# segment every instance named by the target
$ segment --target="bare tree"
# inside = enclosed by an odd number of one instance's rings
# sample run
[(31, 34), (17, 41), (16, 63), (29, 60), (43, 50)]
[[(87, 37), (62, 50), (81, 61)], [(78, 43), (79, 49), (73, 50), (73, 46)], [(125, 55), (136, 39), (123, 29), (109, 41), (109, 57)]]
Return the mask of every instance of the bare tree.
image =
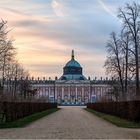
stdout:
[[(124, 8), (119, 8), (119, 11), (118, 16), (122, 21), (122, 25), (123, 25), (118, 36), (116, 33), (112, 33), (109, 41), (107, 44), (107, 48), (108, 56), (106, 62), (105, 61), (105, 66), (107, 73), (114, 77), (119, 77), (118, 81), (118, 87), (116, 81), (114, 86), (119, 88), (119, 84), (120, 86), (120, 87), (123, 99), (126, 99), (126, 95), (128, 94), (128, 89), (133, 88), (134, 91), (133, 96), (140, 96), (139, 94), (140, 90), (139, 84), (140, 60), (140, 5), (134, 2), (131, 4), (126, 4)], [(135, 85), (134, 83), (135, 80)]]
[(15, 78), (19, 80), (21, 77), (29, 77), (29, 72), (24, 69), (20, 63), (17, 62), (19, 61), (13, 60), (15, 61), (10, 61), (7, 65), (5, 71), (5, 77), (8, 79), (15, 79)]
[(127, 34), (129, 34), (132, 45), (131, 52), (134, 54), (135, 58), (134, 62), (135, 68), (135, 73), (136, 89), (136, 94), (138, 97), (139, 93), (139, 88), (140, 90), (139, 83), (139, 56), (140, 40), (140, 5), (135, 3), (134, 1), (132, 4), (126, 4), (124, 8), (119, 8), (119, 12), (118, 16), (123, 22), (123, 27), (125, 31), (126, 29)]
[(130, 39), (129, 34), (126, 33), (122, 31), (121, 34), (120, 39), (122, 43), (121, 44), (121, 49), (122, 51), (121, 52), (123, 56), (124, 62), (124, 90), (125, 94), (127, 94), (128, 86), (128, 78), (129, 68), (128, 70), (129, 64), (129, 57), (131, 56), (129, 52), (129, 47)]
[(0, 25), (0, 69), (2, 77), (2, 85), (4, 85), (5, 73), (7, 64), (11, 61), (13, 61), (14, 57), (16, 53), (15, 48), (13, 45), (13, 40), (9, 39), (8, 39), (7, 35), (9, 31), (7, 29), (7, 22), (3, 20), (1, 20)]
[(13, 61), (15, 57), (16, 51), (15, 53), (15, 49), (12, 44), (12, 40), (7, 40), (9, 41), (5, 40), (5, 50), (1, 53), (0, 58), (1, 56), (1, 67), (2, 75), (3, 85), (4, 83), (4, 79), (6, 78), (5, 76), (6, 70), (7, 65), (8, 67), (9, 62)]
[(124, 82), (123, 84), (124, 76), (124, 61), (121, 51), (122, 51), (121, 46), (122, 46), (122, 42), (119, 37), (117, 37), (116, 33), (113, 32), (111, 35), (111, 37), (107, 44), (107, 48), (108, 56), (104, 66), (105, 66), (107, 74), (109, 74), (118, 80), (117, 78), (119, 77), (119, 81), (122, 95), (123, 95), (124, 89)]
[[(1, 20), (0, 23), (0, 69), (1, 75), (0, 79), (2, 79), (2, 87), (7, 86), (6, 87), (6, 90), (8, 94), (10, 88), (10, 95), (12, 95), (12, 99), (14, 96), (14, 100), (16, 96), (20, 91), (21, 88), (21, 92), (26, 92), (26, 93), (31, 90), (30, 89), (31, 85), (30, 86), (29, 80), (20, 80), (23, 79), (29, 76), (28, 70), (27, 72), (17, 61), (16, 58), (16, 50), (14, 46), (13, 45), (13, 40), (8, 38), (8, 33), (9, 31), (7, 29), (7, 22), (3, 20)], [(2, 93), (5, 93), (5, 89), (4, 91), (3, 88), (1, 88)], [(5, 80), (6, 78), (6, 82)]]

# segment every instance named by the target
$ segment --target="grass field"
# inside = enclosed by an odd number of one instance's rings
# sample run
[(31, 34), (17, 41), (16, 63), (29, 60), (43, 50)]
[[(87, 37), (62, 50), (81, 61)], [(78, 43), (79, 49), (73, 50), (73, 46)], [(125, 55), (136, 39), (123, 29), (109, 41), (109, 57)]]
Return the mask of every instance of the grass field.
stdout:
[(2, 123), (0, 124), (0, 128), (16, 128), (23, 127), (33, 122), (34, 121), (35, 121), (43, 117), (55, 112), (59, 110), (58, 108), (53, 108), (55, 109), (49, 109), (41, 112), (35, 113), (29, 116), (27, 116), (25, 117), (12, 122), (8, 122)]
[(96, 111), (92, 109), (86, 108), (85, 110), (92, 113), (101, 118), (103, 118), (103, 119), (108, 121), (112, 123), (113, 124), (114, 124), (119, 127), (130, 128), (140, 128), (140, 122), (138, 123), (126, 120), (115, 116), (103, 113), (99, 112)]

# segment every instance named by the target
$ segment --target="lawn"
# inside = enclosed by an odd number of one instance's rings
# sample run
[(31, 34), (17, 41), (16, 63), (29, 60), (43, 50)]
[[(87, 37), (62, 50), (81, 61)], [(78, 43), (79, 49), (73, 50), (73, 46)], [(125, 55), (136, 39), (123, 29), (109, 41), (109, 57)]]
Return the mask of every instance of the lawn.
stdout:
[(35, 113), (29, 116), (27, 116), (25, 117), (12, 122), (8, 122), (2, 123), (0, 124), (0, 128), (15, 128), (24, 127), (29, 124), (41, 118), (46, 116), (59, 110), (58, 108), (52, 108), (54, 109), (49, 109), (41, 112)]
[(99, 112), (96, 111), (92, 109), (86, 108), (85, 110), (94, 114), (99, 117), (112, 123), (113, 124), (114, 124), (119, 127), (130, 128), (140, 128), (140, 122), (136, 123), (136, 122), (129, 121), (118, 117), (116, 116), (111, 115)]

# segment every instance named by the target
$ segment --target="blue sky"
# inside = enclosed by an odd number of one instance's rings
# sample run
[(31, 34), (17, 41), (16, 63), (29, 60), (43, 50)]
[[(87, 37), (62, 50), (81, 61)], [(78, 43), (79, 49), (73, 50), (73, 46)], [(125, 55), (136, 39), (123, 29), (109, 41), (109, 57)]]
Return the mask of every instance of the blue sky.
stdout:
[(61, 76), (63, 68), (67, 61), (69, 61), (71, 54), (71, 50), (74, 49), (75, 51), (75, 56), (76, 60), (80, 63), (83, 68), (84, 74), (86, 76), (91, 76), (91, 78), (105, 76), (105, 71), (103, 67), (106, 56), (106, 50), (105, 46), (111, 32), (114, 31), (118, 32), (120, 28), (120, 22), (117, 17), (117, 13), (118, 7), (122, 7), (126, 2), (133, 2), (130, 0), (66, 0), (3, 0), (5, 1), (0, 0), (0, 17), (3, 19), (8, 21), (9, 29), (13, 29), (8, 36), (15, 39), (14, 44), (18, 51), (18, 59), (23, 65), (29, 71), (32, 76), (50, 77)]

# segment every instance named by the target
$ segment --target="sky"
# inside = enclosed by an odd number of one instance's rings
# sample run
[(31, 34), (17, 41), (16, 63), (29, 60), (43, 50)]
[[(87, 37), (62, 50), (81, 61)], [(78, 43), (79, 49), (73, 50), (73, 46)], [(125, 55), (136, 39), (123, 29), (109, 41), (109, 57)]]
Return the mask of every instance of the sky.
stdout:
[(38, 77), (52, 77), (53, 80), (55, 76), (60, 77), (63, 72), (63, 68), (67, 62), (71, 59), (71, 52), (73, 48), (75, 52), (75, 59), (80, 63), (83, 68), (83, 73), (86, 77), (90, 76), (91, 78), (98, 77), (106, 77), (105, 73), (104, 64), (107, 55), (106, 50), (106, 44), (112, 31), (118, 32), (120, 30), (121, 24), (120, 20), (117, 18), (117, 14), (118, 8), (124, 6), (125, 3), (132, 2), (132, 0), (67, 0), (0, 0), (0, 18), (8, 22), (8, 26), (11, 31), (9, 33), (9, 37), (15, 40), (13, 45), (17, 48), (18, 56), (18, 61), (23, 65), (25, 69), (29, 71), (31, 76)]

